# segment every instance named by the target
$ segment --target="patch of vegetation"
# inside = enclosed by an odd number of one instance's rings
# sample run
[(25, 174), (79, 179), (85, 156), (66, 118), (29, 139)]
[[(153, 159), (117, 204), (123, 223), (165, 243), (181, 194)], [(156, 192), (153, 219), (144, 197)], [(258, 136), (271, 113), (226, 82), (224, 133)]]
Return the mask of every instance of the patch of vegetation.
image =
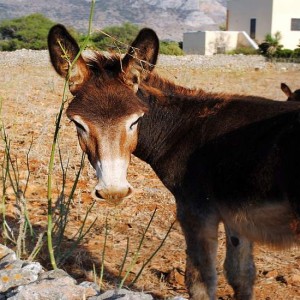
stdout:
[(5, 20), (0, 23), (0, 51), (12, 51), (23, 48), (28, 49), (32, 49), (36, 50), (47, 49), (47, 37), (49, 30), (55, 23), (49, 19), (40, 14), (33, 14), (20, 18), (9, 20)]
[[(41, 14), (36, 13), (20, 18), (9, 20), (5, 20), (0, 23), (0, 51), (14, 51), (20, 49), (27, 49), (40, 50), (47, 49), (47, 36), (50, 29), (56, 23)], [(118, 26), (112, 26), (106, 27), (100, 32), (93, 33), (89, 39), (88, 47), (106, 51), (114, 51), (120, 53), (125, 53), (128, 47), (137, 35), (140, 29), (137, 25), (128, 22)], [(183, 52), (178, 43), (173, 41), (162, 41), (160, 44), (160, 53), (170, 55), (183, 55)], [(82, 43), (86, 39), (86, 35), (82, 34), (73, 29), (68, 29), (74, 37)]]
[(281, 37), (282, 39), (280, 32), (276, 32), (274, 35), (268, 34), (265, 37), (265, 38), (264, 42), (259, 45), (259, 53), (263, 55), (267, 58), (273, 61), (299, 62), (300, 62), (300, 45), (297, 46), (299, 47), (293, 50), (291, 49), (285, 49), (280, 43)]
[(179, 43), (178, 43), (174, 41), (161, 41), (160, 44), (160, 54), (170, 55), (174, 55), (178, 56), (179, 55), (183, 55), (184, 53), (183, 51), (180, 47)]
[(259, 46), (259, 51), (260, 53), (268, 58), (271, 58), (277, 55), (275, 54), (280, 52), (279, 51), (283, 48), (283, 45), (280, 44), (280, 41), (282, 37), (280, 32), (276, 32), (274, 35), (268, 34), (265, 37), (264, 41)]
[(137, 25), (127, 22), (120, 26), (112, 26), (106, 27), (100, 32), (93, 33), (90, 38), (90, 42), (89, 47), (97, 48), (98, 49), (107, 51), (111, 50), (119, 52), (124, 52), (127, 50), (128, 46), (134, 39), (138, 33), (140, 29)]
[(296, 48), (293, 53), (293, 56), (296, 58), (300, 58), (300, 45), (298, 46), (299, 48)]
[[(124, 53), (126, 52), (128, 47), (135, 38), (141, 28), (138, 26), (129, 22), (127, 22), (119, 26), (114, 26), (104, 27), (103, 31), (92, 34), (89, 45), (90, 47), (106, 51), (112, 51)], [(160, 41), (160, 53), (168, 55), (183, 55), (183, 52), (178, 43), (174, 41)]]
[(239, 54), (248, 55), (255, 55), (259, 54), (258, 50), (255, 49), (250, 47), (239, 47), (235, 49), (227, 52), (226, 54), (231, 55)]

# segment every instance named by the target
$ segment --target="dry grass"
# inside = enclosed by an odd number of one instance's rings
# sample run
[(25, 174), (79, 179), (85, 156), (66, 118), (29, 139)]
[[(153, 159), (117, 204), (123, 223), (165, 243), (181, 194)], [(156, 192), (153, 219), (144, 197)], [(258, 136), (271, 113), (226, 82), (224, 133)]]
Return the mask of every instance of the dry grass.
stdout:
[[(11, 151), (19, 163), (21, 179), (26, 177), (26, 155), (33, 138), (33, 145), (29, 156), (31, 176), (26, 197), (28, 202), (29, 214), (32, 223), (36, 229), (45, 228), (47, 219), (47, 199), (46, 195), (48, 163), (50, 150), (54, 129), (55, 116), (59, 109), (63, 88), (63, 81), (57, 76), (49, 65), (33, 65), (21, 64), (13, 67), (0, 66), (0, 95), (3, 100), (3, 120), (8, 134), (11, 140)], [(133, 157), (129, 172), (129, 180), (136, 189), (135, 196), (114, 208), (97, 202), (88, 220), (89, 224), (98, 216), (97, 223), (70, 260), (63, 267), (79, 280), (87, 279), (93, 280), (92, 272), (94, 263), (99, 270), (105, 231), (105, 217), (109, 215), (109, 228), (105, 264), (105, 283), (107, 288), (115, 284), (126, 246), (126, 237), (130, 238), (130, 253), (135, 251), (142, 233), (153, 211), (157, 206), (157, 213), (148, 233), (137, 264), (129, 277), (132, 279), (143, 263), (157, 247), (175, 217), (175, 205), (173, 197), (163, 186), (148, 165)], [(280, 88), (280, 82), (285, 81), (294, 88), (300, 88), (299, 67), (288, 70), (279, 70), (271, 66), (266, 70), (256, 71), (215, 70), (160, 68), (160, 73), (182, 85), (201, 88), (210, 91), (230, 92), (264, 96), (283, 101), (285, 97)], [(299, 248), (283, 252), (273, 251), (257, 245), (255, 249), (258, 276), (255, 289), (256, 299), (300, 299), (300, 257)], [(176, 294), (187, 296), (184, 286), (182, 273), (185, 267), (185, 244), (179, 225), (176, 224), (162, 249), (146, 269), (134, 288), (151, 292), (163, 299)], [(92, 202), (90, 192), (95, 183), (95, 174), (86, 162), (71, 210), (70, 221), (65, 238), (71, 238), (82, 220), (85, 210)], [(75, 129), (64, 116), (60, 138), (60, 146), (65, 163), (70, 157), (70, 170), (67, 185), (70, 188), (80, 163), (81, 151), (78, 145)], [(231, 299), (232, 291), (226, 283), (222, 274), (222, 264), (224, 257), (224, 234), (221, 227), (219, 243), (218, 270), (219, 276), (218, 293), (219, 299)], [(14, 225), (15, 205), (12, 191), (8, 190), (7, 206), (10, 223)], [(55, 195), (59, 194), (61, 182), (60, 167), (58, 158), (55, 165)], [(48, 263), (45, 251), (40, 257), (44, 264)], [(0, 142), (0, 159), (3, 152), (3, 146)]]

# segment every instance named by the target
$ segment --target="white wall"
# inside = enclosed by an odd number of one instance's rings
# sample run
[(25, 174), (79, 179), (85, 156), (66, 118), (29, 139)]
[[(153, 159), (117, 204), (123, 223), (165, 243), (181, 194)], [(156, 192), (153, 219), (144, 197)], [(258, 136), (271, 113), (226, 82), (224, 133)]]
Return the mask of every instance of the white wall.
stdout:
[(250, 35), (250, 18), (256, 18), (256, 35), (255, 40), (259, 43), (263, 42), (265, 35), (270, 33), (273, 34), (278, 31), (280, 31), (282, 36), (280, 43), (284, 45), (285, 48), (294, 49), (299, 44), (300, 36), (300, 31), (291, 31), (291, 18), (300, 18), (300, 0), (228, 0), (227, 9), (228, 7), (228, 30), (240, 30), (245, 31)]
[(244, 32), (232, 31), (199, 31), (197, 32), (187, 32), (183, 34), (183, 51), (187, 54), (214, 55), (212, 54), (222, 53), (222, 50), (228, 51), (233, 50), (240, 46), (253, 47), (257, 46), (250, 43), (252, 42), (250, 38), (246, 36)]
[(296, 18), (300, 19), (300, 0), (273, 0), (273, 19), (271, 32), (273, 34), (278, 31), (280, 31), (282, 36), (280, 43), (284, 45), (285, 48), (291, 49), (295, 49), (300, 42), (300, 31), (291, 31), (291, 19)]
[(226, 52), (234, 49), (237, 47), (238, 37), (238, 32), (215, 31), (208, 31), (206, 32), (205, 49), (205, 55), (212, 55), (218, 53), (222, 53), (222, 50)]
[(228, 14), (228, 30), (241, 31), (246, 31), (250, 36), (250, 19), (255, 18), (256, 20), (256, 35), (255, 39), (259, 44), (263, 41), (266, 34), (271, 32), (272, 16), (272, 6), (273, 0), (228, 0), (227, 4)]

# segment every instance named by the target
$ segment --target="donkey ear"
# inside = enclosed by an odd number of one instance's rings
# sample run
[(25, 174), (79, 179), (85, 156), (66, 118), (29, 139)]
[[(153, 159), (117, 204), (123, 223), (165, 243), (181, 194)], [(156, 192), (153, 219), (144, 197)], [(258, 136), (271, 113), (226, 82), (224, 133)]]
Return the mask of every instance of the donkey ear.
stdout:
[(79, 58), (76, 61), (71, 70), (69, 70), (72, 64), (80, 49), (77, 43), (64, 26), (59, 24), (52, 27), (49, 32), (48, 37), (48, 46), (51, 62), (54, 68), (59, 75), (65, 78), (69, 75), (69, 88), (72, 94), (76, 93), (83, 83), (88, 79), (89, 75), (89, 70), (84, 60), (80, 54)]
[(292, 92), (288, 86), (289, 85), (284, 84), (286, 83), (281, 83), (281, 89), (285, 94), (287, 97), (291, 97), (292, 96)]
[(122, 72), (124, 82), (134, 90), (134, 92), (137, 92), (139, 84), (143, 79), (147, 78), (148, 74), (153, 70), (157, 61), (158, 54), (159, 50), (159, 42), (158, 38), (156, 34), (153, 30), (148, 28), (145, 28), (140, 31), (138, 35), (131, 45), (127, 53), (124, 57), (122, 61)]

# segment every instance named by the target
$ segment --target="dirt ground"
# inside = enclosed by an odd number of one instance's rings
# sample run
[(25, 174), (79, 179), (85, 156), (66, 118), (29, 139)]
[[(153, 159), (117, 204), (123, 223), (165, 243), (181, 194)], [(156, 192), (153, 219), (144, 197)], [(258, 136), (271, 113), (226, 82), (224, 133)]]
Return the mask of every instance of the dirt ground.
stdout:
[[(29, 212), (29, 218), (35, 230), (40, 231), (46, 227), (47, 215), (47, 176), (51, 145), (55, 126), (55, 121), (60, 105), (63, 88), (63, 80), (58, 77), (49, 64), (33, 65), (24, 63), (13, 66), (0, 66), (0, 96), (2, 100), (2, 120), (10, 141), (11, 154), (18, 167), (20, 187), (25, 188), (29, 165), (30, 176), (27, 190), (25, 195)], [(118, 280), (118, 275), (125, 251), (127, 241), (129, 237), (129, 254), (124, 270), (128, 267), (144, 231), (155, 208), (157, 212), (147, 233), (136, 264), (128, 276), (132, 279), (144, 263), (159, 245), (176, 216), (174, 199), (162, 184), (148, 165), (133, 157), (129, 172), (129, 181), (135, 189), (135, 195), (115, 208), (103, 203), (96, 203), (88, 216), (87, 225), (91, 224), (96, 216), (97, 221), (88, 235), (76, 249), (71, 259), (62, 267), (79, 280), (94, 280), (93, 268), (96, 268), (98, 276), (102, 258), (105, 233), (105, 220), (108, 215), (108, 231), (104, 262), (104, 289), (113, 287)], [(226, 69), (208, 70), (166, 67), (158, 68), (158, 72), (182, 85), (200, 88), (209, 91), (249, 94), (263, 96), (278, 100), (285, 100), (285, 96), (280, 89), (280, 82), (287, 82), (293, 89), (300, 88), (300, 66), (292, 65), (281, 69), (271, 64), (267, 69), (236, 71), (233, 67)], [(300, 249), (294, 249), (283, 251), (273, 250), (260, 245), (255, 245), (255, 260), (257, 268), (257, 278), (255, 288), (256, 299), (281, 300), (291, 299), (300, 300)], [(176, 223), (164, 245), (146, 268), (133, 289), (150, 292), (160, 300), (176, 295), (187, 297), (184, 285), (185, 255), (185, 243), (179, 224)], [(92, 203), (90, 192), (95, 184), (95, 173), (86, 161), (75, 195), (65, 236), (66, 240), (70, 240), (77, 231), (87, 209)], [(63, 165), (69, 165), (66, 184), (66, 193), (70, 190), (80, 163), (81, 151), (78, 145), (74, 127), (64, 115), (61, 126), (59, 144)], [(219, 277), (217, 294), (219, 299), (231, 299), (232, 291), (226, 282), (222, 273), (225, 243), (223, 228), (220, 226), (217, 270)], [(18, 221), (13, 190), (9, 186), (5, 205), (7, 220), (17, 236)], [(53, 189), (53, 199), (56, 199), (61, 189), (62, 176), (60, 158), (56, 155), (54, 171)], [(49, 267), (48, 254), (43, 250), (37, 258)], [(0, 140), (0, 159), (2, 164), (4, 144)], [(0, 194), (4, 182), (0, 180)], [(3, 205), (0, 210), (2, 215)], [(28, 165), (26, 161), (28, 153)]]

